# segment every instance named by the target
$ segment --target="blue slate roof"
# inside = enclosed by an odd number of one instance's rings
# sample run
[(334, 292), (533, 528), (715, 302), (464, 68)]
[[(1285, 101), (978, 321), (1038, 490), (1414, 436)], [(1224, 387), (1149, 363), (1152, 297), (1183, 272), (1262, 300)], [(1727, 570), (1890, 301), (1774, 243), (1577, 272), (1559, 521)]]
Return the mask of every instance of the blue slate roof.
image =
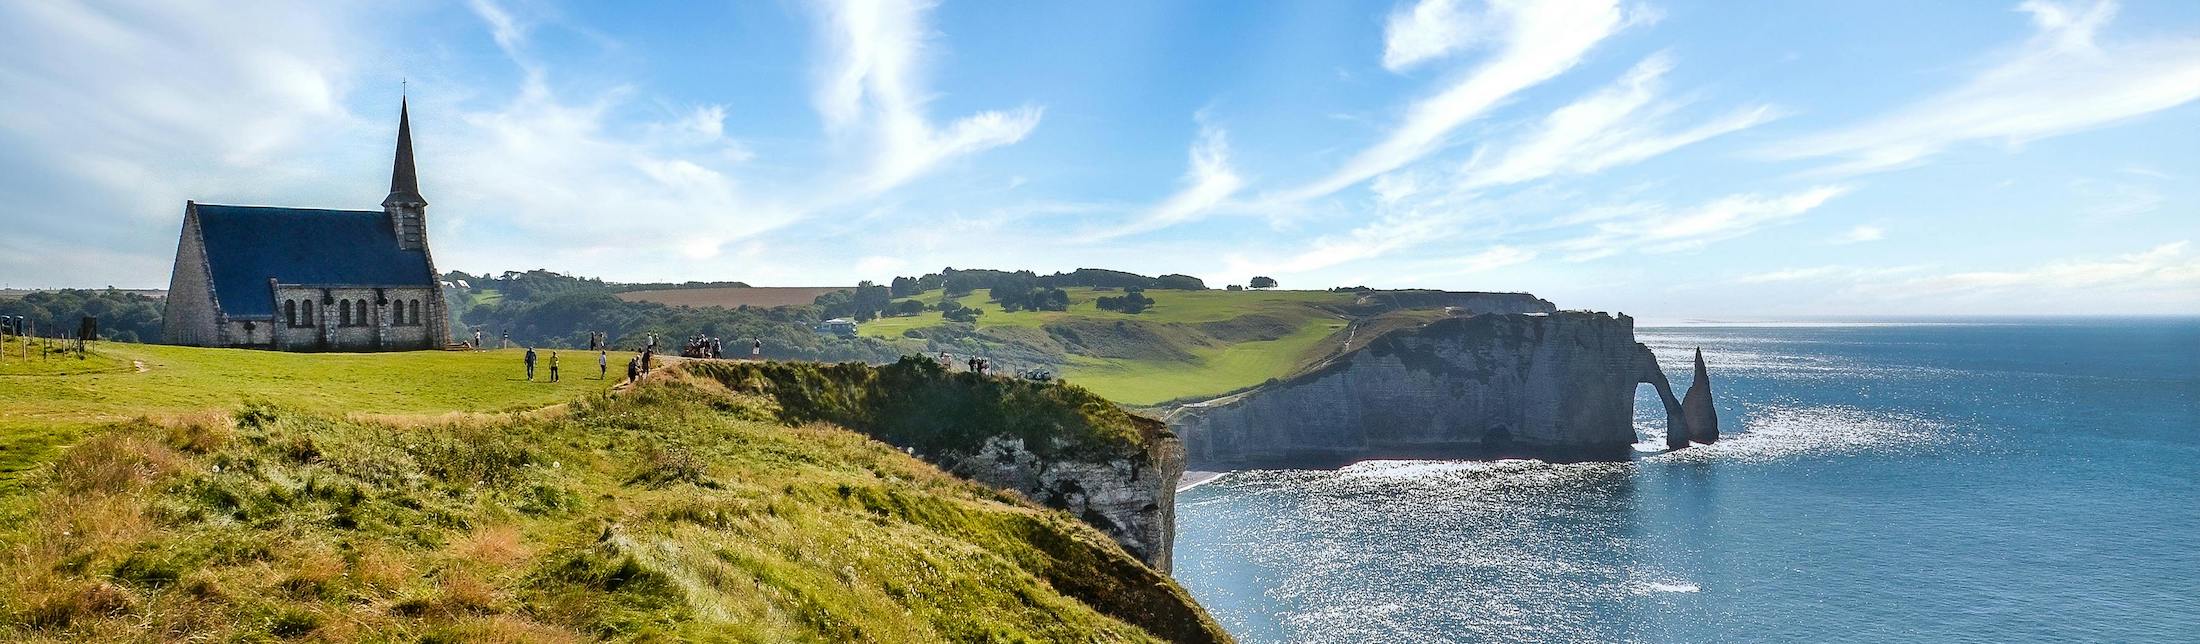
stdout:
[(391, 286), (429, 286), (435, 283), (425, 251), (401, 250), (384, 212), (195, 204), (216, 298), (222, 310), (232, 316), (273, 316), (276, 308), (268, 286), (269, 277), (283, 284)]

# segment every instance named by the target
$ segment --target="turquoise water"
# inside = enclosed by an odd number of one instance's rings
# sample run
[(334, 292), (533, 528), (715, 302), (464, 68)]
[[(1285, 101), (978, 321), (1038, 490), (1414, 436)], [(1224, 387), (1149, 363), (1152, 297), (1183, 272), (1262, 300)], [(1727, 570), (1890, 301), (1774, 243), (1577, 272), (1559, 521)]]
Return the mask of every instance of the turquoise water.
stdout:
[(1371, 461), (1336, 471), (1240, 471), (1180, 494), (1175, 576), (1235, 634), (1246, 642), (1645, 641), (2200, 642), (2200, 318), (1644, 328), (1638, 331), (1681, 389), (1689, 378), (1688, 350), (1701, 345), (1710, 363), (1726, 440), (1712, 446), (1660, 454), (1663, 421), (1648, 386), (1638, 390), (1638, 458), (1631, 462), (1553, 465), (1536, 462)]

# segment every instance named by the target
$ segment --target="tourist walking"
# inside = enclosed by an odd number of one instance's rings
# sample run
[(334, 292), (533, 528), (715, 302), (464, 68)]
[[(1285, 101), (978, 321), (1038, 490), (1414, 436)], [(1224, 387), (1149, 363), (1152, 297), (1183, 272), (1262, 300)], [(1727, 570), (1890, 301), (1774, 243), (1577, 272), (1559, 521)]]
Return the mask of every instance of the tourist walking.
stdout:
[(556, 351), (552, 351), (549, 360), (549, 382), (554, 383), (559, 381), (560, 372), (559, 365), (559, 358)]
[(630, 383), (637, 381), (640, 376), (640, 365), (641, 357), (638, 355), (631, 358), (627, 366), (627, 381)]
[(473, 331), (473, 340), (471, 348), (478, 351), (482, 349), (482, 331), (478, 328)]
[(654, 347), (645, 349), (641, 355), (641, 370), (645, 375), (653, 369)]
[(533, 381), (538, 357), (536, 352), (531, 346), (526, 349), (524, 356), (525, 373), (527, 381)]
[(599, 350), (599, 380), (603, 380), (607, 377), (608, 369), (608, 352)]

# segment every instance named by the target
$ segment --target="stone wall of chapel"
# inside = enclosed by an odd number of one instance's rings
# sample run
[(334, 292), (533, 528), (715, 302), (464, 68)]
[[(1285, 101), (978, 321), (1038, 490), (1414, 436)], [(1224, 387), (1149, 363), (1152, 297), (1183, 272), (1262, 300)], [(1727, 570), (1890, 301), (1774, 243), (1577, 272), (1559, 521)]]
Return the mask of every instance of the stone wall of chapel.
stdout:
[[(320, 287), (280, 285), (275, 288), (275, 348), (293, 351), (327, 351), (360, 352), (434, 348), (428, 340), (434, 312), (430, 298), (436, 290), (425, 287)], [(306, 302), (311, 302), (312, 316), (306, 319)], [(419, 316), (412, 315), (414, 302), (418, 302)], [(345, 317), (346, 302), (351, 310), (348, 324)]]

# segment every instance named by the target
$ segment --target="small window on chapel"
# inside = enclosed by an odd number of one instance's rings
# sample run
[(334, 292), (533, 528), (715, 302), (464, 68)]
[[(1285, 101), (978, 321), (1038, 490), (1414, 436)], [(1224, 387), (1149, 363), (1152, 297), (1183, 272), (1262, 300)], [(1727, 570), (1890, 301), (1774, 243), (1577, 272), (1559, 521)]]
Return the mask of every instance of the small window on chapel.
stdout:
[(286, 300), (284, 303), (284, 311), (288, 326), (299, 326), (299, 321), (297, 315), (296, 304), (296, 300)]

